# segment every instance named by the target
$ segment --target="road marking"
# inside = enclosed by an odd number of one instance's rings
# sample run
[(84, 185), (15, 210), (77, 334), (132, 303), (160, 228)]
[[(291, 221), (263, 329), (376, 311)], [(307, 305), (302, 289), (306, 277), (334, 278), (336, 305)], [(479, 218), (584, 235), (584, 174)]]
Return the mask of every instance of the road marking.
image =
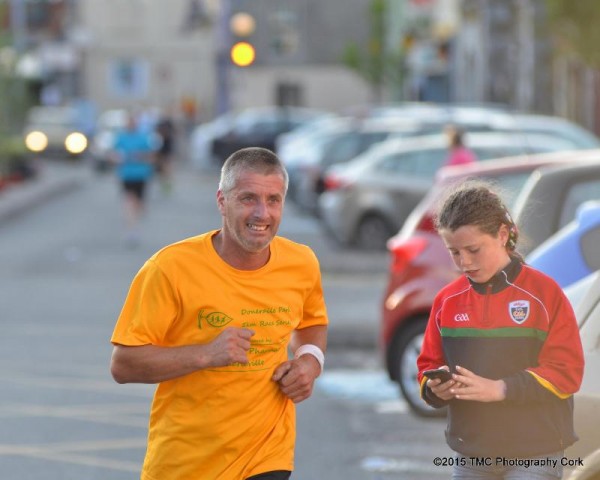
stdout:
[(379, 402), (375, 405), (375, 409), (377, 413), (386, 414), (403, 414), (410, 413), (410, 409), (408, 405), (405, 401), (399, 398), (394, 400)]
[(0, 455), (15, 455), (48, 460), (64, 463), (70, 463), (100, 468), (130, 472), (140, 472), (142, 466), (136, 462), (113, 460), (104, 456), (82, 455), (75, 452), (98, 452), (110, 450), (137, 449), (145, 449), (147, 440), (144, 436), (126, 439), (118, 439), (84, 442), (69, 442), (39, 445), (0, 445)]
[(425, 460), (423, 461), (402, 458), (398, 459), (382, 457), (366, 457), (361, 462), (361, 468), (366, 471), (374, 472), (405, 473), (409, 472), (422, 474), (424, 473), (442, 475), (447, 478), (449, 470), (451, 469), (433, 465), (433, 458), (431, 462)]
[(15, 384), (56, 389), (98, 392), (129, 396), (151, 398), (156, 387), (154, 385), (138, 384), (132, 384), (125, 386), (119, 385), (112, 381), (106, 380), (92, 380), (80, 378), (55, 376), (54, 377), (46, 375), (42, 376), (28, 376), (24, 374), (16, 373), (17, 374), (5, 375), (0, 374), (0, 380), (4, 383), (9, 382)]
[(145, 404), (115, 404), (87, 405), (73, 406), (25, 405), (21, 404), (15, 405), (0, 405), (0, 417), (10, 418), (21, 417), (42, 417), (68, 419), (110, 425), (135, 427), (143, 429), (147, 429), (148, 425), (149, 405)]
[(330, 396), (347, 399), (379, 402), (397, 400), (399, 396), (397, 385), (389, 379), (385, 372), (381, 371), (331, 370), (326, 370), (317, 380), (317, 388)]

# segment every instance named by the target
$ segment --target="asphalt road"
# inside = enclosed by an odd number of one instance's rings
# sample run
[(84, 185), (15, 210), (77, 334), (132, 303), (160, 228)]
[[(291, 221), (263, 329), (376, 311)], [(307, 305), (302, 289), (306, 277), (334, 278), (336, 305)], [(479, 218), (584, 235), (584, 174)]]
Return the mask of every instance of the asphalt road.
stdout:
[[(215, 206), (216, 173), (179, 171), (174, 195), (163, 197), (158, 189), (152, 189), (144, 225), (144, 241), (138, 250), (127, 249), (123, 242), (123, 229), (117, 184), (111, 175), (97, 177), (88, 168), (62, 169), (65, 165), (42, 172), (48, 191), (33, 202), (35, 186), (0, 197), (0, 257), (0, 357), (2, 388), (0, 399), (0, 477), (9, 480), (121, 480), (138, 478), (146, 442), (147, 420), (153, 385), (117, 385), (109, 375), (110, 335), (132, 277), (146, 258), (159, 248), (178, 239), (218, 226), (220, 222)], [(416, 419), (399, 399), (396, 387), (385, 378), (375, 346), (379, 298), (385, 279), (386, 255), (341, 251), (320, 234), (315, 220), (299, 214), (290, 207), (280, 233), (312, 245), (322, 262), (325, 293), (332, 324), (326, 372), (319, 378), (314, 396), (298, 407), (298, 437), (295, 480), (385, 480), (394, 478), (423, 479), (448, 478), (447, 468), (433, 466), (433, 459), (448, 452), (443, 440), (443, 421)], [(68, 184), (50, 193), (49, 184)], [(10, 201), (19, 205), (8, 214)]]

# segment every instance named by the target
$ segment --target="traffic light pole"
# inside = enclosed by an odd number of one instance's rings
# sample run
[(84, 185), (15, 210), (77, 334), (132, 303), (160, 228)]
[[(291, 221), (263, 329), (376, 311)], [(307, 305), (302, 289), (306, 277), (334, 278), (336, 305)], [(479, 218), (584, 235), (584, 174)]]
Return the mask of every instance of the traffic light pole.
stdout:
[(230, 64), (229, 51), (231, 43), (231, 33), (229, 23), (231, 16), (231, 0), (221, 0), (216, 31), (217, 38), (216, 39), (216, 72), (217, 76), (216, 83), (217, 92), (216, 99), (216, 114), (221, 115), (226, 113), (231, 109), (230, 100)]

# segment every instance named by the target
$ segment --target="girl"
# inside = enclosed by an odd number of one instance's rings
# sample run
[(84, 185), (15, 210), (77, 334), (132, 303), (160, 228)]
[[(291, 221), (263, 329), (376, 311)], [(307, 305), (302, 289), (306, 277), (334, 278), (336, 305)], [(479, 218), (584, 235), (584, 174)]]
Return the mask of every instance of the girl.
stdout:
[[(448, 406), (447, 444), (457, 453), (453, 469), (453, 479), (562, 479), (561, 459), (566, 448), (577, 440), (573, 427), (573, 394), (579, 389), (583, 372), (583, 356), (578, 327), (572, 308), (558, 285), (550, 278), (526, 265), (516, 250), (518, 231), (500, 196), (484, 183), (467, 182), (448, 195), (436, 217), (436, 227), (457, 266), (464, 274), (441, 290), (434, 301), (418, 364), (422, 398), (433, 407)], [(448, 369), (453, 373), (451, 380), (429, 379), (422, 372), (440, 367)]]

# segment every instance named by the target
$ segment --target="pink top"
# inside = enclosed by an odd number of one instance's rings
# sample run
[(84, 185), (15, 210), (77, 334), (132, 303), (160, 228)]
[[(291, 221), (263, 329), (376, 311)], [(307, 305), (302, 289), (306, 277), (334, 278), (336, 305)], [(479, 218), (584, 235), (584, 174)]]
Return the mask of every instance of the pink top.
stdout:
[(457, 147), (452, 149), (448, 158), (445, 165), (448, 166), (465, 164), (477, 162), (477, 159), (473, 152), (468, 149), (464, 147)]

